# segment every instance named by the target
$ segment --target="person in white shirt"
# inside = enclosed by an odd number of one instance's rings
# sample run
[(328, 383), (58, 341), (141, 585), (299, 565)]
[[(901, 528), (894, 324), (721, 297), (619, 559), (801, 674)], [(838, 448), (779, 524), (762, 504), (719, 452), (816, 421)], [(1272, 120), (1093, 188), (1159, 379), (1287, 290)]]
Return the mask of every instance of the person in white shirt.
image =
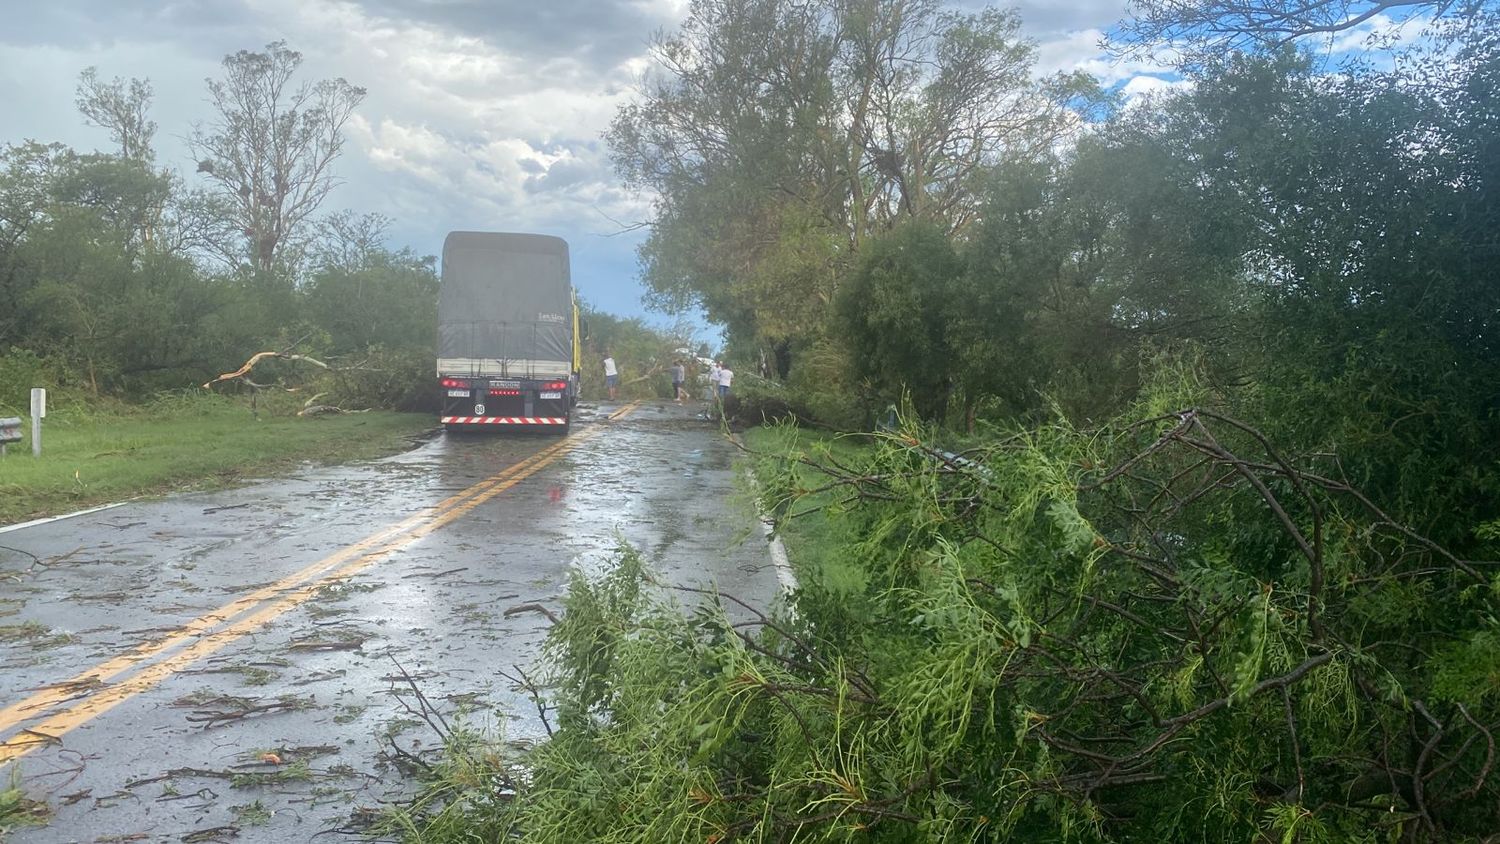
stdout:
[(708, 399), (712, 400), (717, 397), (720, 380), (720, 362), (714, 361), (710, 366), (708, 374)]
[(718, 396), (721, 401), (729, 395), (733, 374), (732, 370), (727, 366), (721, 363), (719, 371), (718, 390), (717, 388)]
[(671, 369), (672, 373), (673, 391), (674, 399), (678, 404), (682, 404), (685, 398), (688, 398), (684, 385), (686, 380), (686, 367), (681, 359), (674, 361)]
[(604, 372), (610, 400), (612, 401), (616, 400), (619, 377), (614, 359), (610, 353), (606, 351), (603, 361)]

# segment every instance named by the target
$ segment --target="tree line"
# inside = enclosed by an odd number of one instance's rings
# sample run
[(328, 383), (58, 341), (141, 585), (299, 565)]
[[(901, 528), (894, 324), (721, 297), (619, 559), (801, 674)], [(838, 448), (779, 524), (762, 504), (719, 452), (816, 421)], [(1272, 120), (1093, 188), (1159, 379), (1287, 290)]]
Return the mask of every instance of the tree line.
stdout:
[(772, 359), (803, 414), (846, 428), (867, 426), (887, 405), (909, 399), (921, 417), (969, 430), (980, 420), (1039, 419), (1058, 408), (1074, 420), (1103, 419), (1130, 403), (1163, 359), (1191, 357), (1213, 385), (1291, 442), (1372, 448), (1370, 469), (1413, 453), (1454, 470), (1494, 459), (1499, 291), (1494, 282), (1497, 35), (1493, 3), (1398, 4), (1431, 19), (1424, 36), (1397, 50), (1359, 49), (1337, 67), (1306, 39), (1351, 30), (1391, 4), (1142, 1), (1116, 37), (1121, 52), (1177, 55), (1178, 91), (1125, 102), (1081, 74), (1036, 75), (1035, 51), (1012, 12), (958, 12), (934, 0), (843, 2), (698, 0), (679, 30), (659, 36), (639, 97), (619, 111), (608, 138), (622, 177), (656, 196), (656, 214), (639, 257), (651, 297), (664, 308), (698, 306), (726, 328), (731, 348)]
[[(301, 80), (302, 55), (278, 41), (259, 51), (243, 50), (224, 58), (220, 76), (206, 81), (208, 112), (186, 132), (192, 173), (157, 162), (150, 81), (104, 77), (93, 67), (80, 73), (76, 103), (81, 119), (108, 132), (113, 149), (83, 152), (61, 144), (29, 140), (0, 147), (0, 370), (1, 402), (12, 408), (26, 387), (46, 383), (66, 396), (127, 398), (196, 385), (235, 368), (256, 351), (289, 348), (346, 362), (357, 375), (340, 381), (350, 400), (367, 405), (408, 406), (421, 400), (430, 372), (435, 329), (437, 280), (433, 259), (386, 247), (387, 220), (377, 215), (327, 210), (326, 201), (339, 183), (335, 168), (345, 144), (342, 128), (366, 92), (343, 79)], [(274, 366), (255, 376), (269, 385), (280, 378)]]

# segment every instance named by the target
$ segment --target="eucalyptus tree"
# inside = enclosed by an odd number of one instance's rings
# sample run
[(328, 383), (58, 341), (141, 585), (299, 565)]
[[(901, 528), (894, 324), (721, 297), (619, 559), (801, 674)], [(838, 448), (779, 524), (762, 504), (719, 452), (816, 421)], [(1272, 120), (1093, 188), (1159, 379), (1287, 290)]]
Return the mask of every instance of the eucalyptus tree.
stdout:
[(118, 149), (112, 169), (123, 179), (134, 182), (143, 189), (139, 192), (139, 213), (128, 228), (131, 249), (174, 243), (174, 237), (162, 238), (163, 228), (171, 228), (168, 209), (181, 186), (171, 171), (156, 168), (154, 142), (157, 125), (149, 116), (154, 94), (150, 80), (133, 78), (127, 80), (117, 77), (107, 81), (100, 78), (97, 68), (90, 67), (80, 72), (74, 103), (86, 123), (106, 130)]
[(303, 62), (303, 55), (279, 41), (267, 45), (264, 52), (241, 50), (223, 59), (223, 77), (207, 82), (214, 118), (195, 127), (189, 139), (201, 173), (243, 237), (242, 244), (218, 243), (221, 255), (233, 265), (247, 258), (252, 269), (267, 276), (285, 270), (307, 238), (313, 217), (338, 181), (332, 169), (344, 146), (343, 126), (367, 92), (341, 78), (297, 83), (294, 79)]
[(151, 163), (155, 156), (153, 142), (157, 124), (148, 117), (154, 94), (150, 80), (132, 78), (128, 81), (118, 77), (108, 81), (100, 79), (96, 67), (89, 67), (80, 73), (75, 102), (79, 111), (90, 124), (108, 130), (111, 138), (119, 147), (119, 155), (125, 159)]

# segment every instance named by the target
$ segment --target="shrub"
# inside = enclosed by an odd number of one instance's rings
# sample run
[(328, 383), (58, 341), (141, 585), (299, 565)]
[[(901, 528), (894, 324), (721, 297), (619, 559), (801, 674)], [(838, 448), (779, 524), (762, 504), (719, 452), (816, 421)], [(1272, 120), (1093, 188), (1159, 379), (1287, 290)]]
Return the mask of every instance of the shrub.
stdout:
[(437, 411), (436, 379), (434, 375), (434, 360), (430, 350), (416, 347), (388, 348), (376, 345), (369, 347), (366, 354), (357, 360), (336, 362), (337, 370), (318, 378), (315, 389), (327, 392), (327, 403), (350, 409), (375, 408), (414, 411)]
[(84, 378), (64, 362), (54, 357), (42, 357), (31, 351), (12, 347), (8, 352), (0, 355), (0, 416), (30, 416), (30, 389), (38, 387), (48, 389), (48, 417), (59, 416), (64, 419), (92, 414), (100, 402), (89, 395)]
[[(838, 581), (804, 576), (794, 613), (761, 612), (743, 603), (686, 613), (632, 551), (600, 579), (575, 578), (547, 645), (546, 680), (555, 691), (555, 734), (527, 758), (514, 803), (471, 807), (476, 817), (448, 828), (502, 830), (532, 842), (727, 840), (870, 841), (1479, 841), (1500, 826), (1500, 775), (1493, 772), (1500, 703), (1493, 667), (1500, 594), (1489, 564), (1457, 557), (1400, 524), (1338, 478), (1329, 454), (1285, 455), (1256, 430), (1208, 406), (1146, 415), (1142, 409), (1086, 432), (1057, 421), (992, 439), (957, 461), (928, 445), (930, 432), (914, 427), (875, 436), (863, 455), (794, 453), (799, 468), (821, 463), (821, 478), (770, 480), (768, 509), (794, 520), (829, 518), (848, 528), (838, 563), (863, 575)], [(1484, 525), (1482, 551), (1493, 554), (1500, 529)]]

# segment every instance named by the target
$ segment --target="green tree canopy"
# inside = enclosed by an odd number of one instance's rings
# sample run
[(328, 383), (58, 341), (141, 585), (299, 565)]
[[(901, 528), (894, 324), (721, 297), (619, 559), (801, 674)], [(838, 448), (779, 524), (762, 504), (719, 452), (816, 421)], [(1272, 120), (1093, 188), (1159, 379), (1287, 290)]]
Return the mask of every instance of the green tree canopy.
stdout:
[(1057, 98), (1080, 89), (1076, 79), (1033, 81), (1034, 47), (1019, 36), (1016, 17), (992, 9), (971, 15), (950, 11), (934, 0), (863, 0), (837, 4), (768, 0), (697, 0), (680, 29), (655, 43), (657, 66), (637, 100), (620, 109), (609, 136), (612, 154), (626, 183), (653, 191), (657, 198), (656, 221), (641, 254), (645, 280), (659, 303), (671, 307), (701, 304), (711, 318), (755, 340), (784, 341), (817, 337), (826, 322), (838, 279), (864, 240), (904, 219), (928, 220), (952, 232), (964, 229), (977, 215), (976, 183), (1005, 150), (1045, 148), (1064, 125)]

